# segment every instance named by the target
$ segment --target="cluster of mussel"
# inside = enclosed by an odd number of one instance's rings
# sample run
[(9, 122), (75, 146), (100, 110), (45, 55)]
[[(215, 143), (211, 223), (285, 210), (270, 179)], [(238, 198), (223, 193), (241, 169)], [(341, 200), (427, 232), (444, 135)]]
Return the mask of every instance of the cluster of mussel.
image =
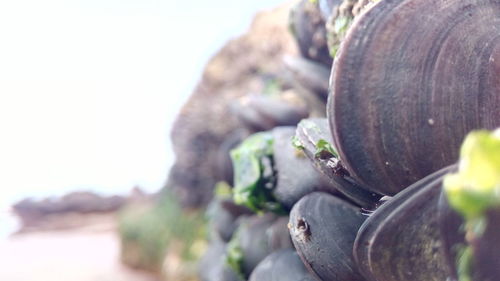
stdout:
[[(441, 281), (450, 280), (491, 281), (500, 280), (500, 134), (474, 129), (492, 130), (500, 126), (500, 0), (383, 0), (377, 1), (335, 0), (305, 1), (300, 2), (291, 15), (291, 26), (301, 50), (302, 58), (287, 58), (286, 63), (299, 91), (303, 93), (311, 109), (325, 107), (328, 118), (305, 118), (303, 111), (277, 103), (270, 106), (258, 105), (262, 100), (251, 100), (245, 105), (252, 107), (252, 111), (235, 111), (256, 133), (241, 142), (233, 136), (223, 146), (224, 156), (221, 163), (233, 162), (225, 171), (232, 188), (220, 186), (210, 208), (210, 246), (201, 262), (200, 275), (203, 281), (245, 280), (260, 281), (322, 280), (327, 281)], [(330, 73), (331, 54), (335, 57)]]

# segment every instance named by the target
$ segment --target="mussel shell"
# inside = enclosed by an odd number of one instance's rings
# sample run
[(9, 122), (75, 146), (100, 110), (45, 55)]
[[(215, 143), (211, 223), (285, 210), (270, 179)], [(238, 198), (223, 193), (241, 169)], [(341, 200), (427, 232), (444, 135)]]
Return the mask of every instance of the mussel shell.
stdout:
[(289, 216), (279, 216), (274, 222), (267, 231), (268, 238), (269, 238), (268, 242), (269, 248), (273, 251), (283, 249), (293, 248), (293, 246), (290, 235), (288, 229)]
[(222, 143), (219, 147), (217, 153), (215, 167), (215, 172), (218, 181), (223, 181), (227, 182), (231, 186), (233, 186), (233, 178), (234, 178), (232, 161), (230, 155), (230, 151), (236, 147), (248, 134), (245, 130), (239, 129), (229, 134)]
[(465, 238), (465, 234), (463, 226), (464, 222), (463, 218), (449, 206), (446, 194), (442, 190), (438, 205), (438, 215), (440, 223), (441, 238), (443, 245), (443, 251), (449, 276), (453, 281), (458, 280), (457, 271), (457, 258), (461, 247), (465, 246), (466, 243)]
[(295, 134), (295, 127), (278, 127), (273, 130), (273, 136), (274, 142), (273, 144), (275, 168), (277, 172), (277, 183), (273, 192), (277, 200), (289, 209), (301, 198), (305, 195), (315, 191), (323, 191), (331, 193), (336, 193), (338, 192), (325, 176), (315, 169), (307, 157), (302, 153), (297, 151), (292, 145), (292, 138)]
[(302, 105), (293, 104), (282, 99), (275, 97), (260, 95), (248, 95), (230, 104), (232, 111), (245, 126), (252, 131), (266, 131), (278, 126), (296, 125), (299, 121), (308, 116), (307, 108)]
[(359, 268), (362, 273), (369, 281), (444, 281), (448, 276), (445, 267), (445, 259), (442, 249), (442, 243), (440, 238), (439, 221), (436, 215), (443, 176), (455, 168), (451, 166), (432, 174), (407, 188), (380, 207), (365, 221), (358, 233), (354, 247), (354, 255)]
[(465, 135), (473, 129), (481, 128), (492, 129), (500, 125), (500, 1), (454, 0), (446, 1), (424, 0), (385, 0), (379, 2), (356, 18), (347, 35), (336, 58), (331, 77), (331, 94), (329, 98), (328, 113), (336, 146), (345, 165), (355, 178), (386, 195), (393, 195), (430, 173), (457, 161), (459, 148)]
[(251, 215), (252, 213), (248, 208), (238, 205), (234, 204), (231, 199), (214, 199), (209, 206), (208, 212), (209, 218), (210, 231), (223, 241), (228, 242), (231, 238), (234, 232), (237, 228), (239, 224), (238, 218), (242, 215)]
[(327, 193), (315, 192), (304, 197), (294, 206), (290, 214), (289, 228), (293, 243), (298, 253), (308, 270), (319, 280), (331, 280), (354, 281), (364, 280), (358, 271), (352, 253), (353, 246), (357, 231), (367, 217), (361, 214), (359, 209), (348, 203)]
[(285, 56), (283, 60), (286, 68), (291, 74), (295, 82), (298, 82), (301, 86), (314, 93), (323, 101), (326, 102), (328, 95), (329, 80), (330, 72), (330, 68), (324, 65), (307, 59), (302, 57), (297, 57)]
[(265, 118), (272, 121), (274, 124), (274, 126), (282, 126), (295, 125), (302, 119), (307, 117), (308, 113), (307, 109), (304, 104), (295, 104), (285, 100), (285, 99), (275, 97), (260, 95), (255, 95), (250, 98), (247, 105), (253, 107)]
[(292, 243), (285, 241), (290, 239), (283, 221), (279, 221), (278, 225), (282, 224), (282, 227), (273, 228), (273, 226), (279, 217), (269, 213), (261, 216), (255, 215), (243, 221), (237, 231), (235, 236), (243, 254), (243, 262), (242, 266), (243, 272), (248, 277), (253, 270), (267, 255), (276, 250), (286, 247), (292, 247)]
[(226, 264), (225, 257), (225, 253), (227, 245), (228, 244), (217, 242), (211, 244), (201, 259), (198, 265), (198, 275), (201, 281), (243, 281), (243, 279)]
[(294, 7), (290, 15), (290, 24), (298, 44), (302, 56), (321, 63), (327, 66), (331, 66), (333, 60), (329, 53), (327, 45), (325, 22), (322, 17), (321, 13), (317, 4), (309, 0), (302, 0)]
[(284, 249), (273, 253), (266, 257), (255, 269), (250, 276), (249, 281), (316, 281), (309, 273), (300, 259), (297, 253), (292, 249)]
[[(322, 159), (316, 156), (317, 148), (316, 144), (317, 144), (319, 140), (324, 140), (331, 144), (333, 144), (327, 119), (321, 118), (309, 118), (301, 121), (298, 125), (296, 131), (296, 136), (303, 147), (303, 151), (312, 162), (317, 169), (328, 178), (331, 184), (341, 193), (352, 202), (367, 209), (372, 209), (382, 196), (368, 190), (367, 187), (363, 187), (347, 174), (339, 173), (335, 172), (331, 166), (328, 159)], [(338, 163), (342, 166), (342, 161)]]

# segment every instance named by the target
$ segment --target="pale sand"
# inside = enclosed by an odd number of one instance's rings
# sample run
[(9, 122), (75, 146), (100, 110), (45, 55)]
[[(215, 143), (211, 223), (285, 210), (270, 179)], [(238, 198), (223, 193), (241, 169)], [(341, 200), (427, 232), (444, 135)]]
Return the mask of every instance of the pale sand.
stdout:
[(119, 241), (115, 232), (111, 230), (81, 229), (77, 230), (31, 233), (17, 235), (0, 241), (0, 280), (5, 281), (155, 281), (153, 277), (141, 272), (134, 271), (122, 265), (119, 261)]

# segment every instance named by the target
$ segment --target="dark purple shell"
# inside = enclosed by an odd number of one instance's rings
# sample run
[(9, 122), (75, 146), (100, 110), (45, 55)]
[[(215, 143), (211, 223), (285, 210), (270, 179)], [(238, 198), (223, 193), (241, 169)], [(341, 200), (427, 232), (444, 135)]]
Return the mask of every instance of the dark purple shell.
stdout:
[(329, 52), (327, 44), (325, 21), (322, 17), (321, 13), (317, 4), (309, 0), (302, 0), (292, 10), (290, 17), (290, 25), (299, 46), (302, 56), (321, 63), (328, 66), (331, 66), (333, 60)]
[(443, 245), (443, 251), (448, 273), (451, 278), (450, 281), (454, 281), (458, 280), (457, 271), (457, 258), (461, 247), (465, 246), (465, 233), (462, 226), (464, 222), (463, 218), (449, 206), (446, 195), (442, 190), (438, 205), (438, 215), (440, 224), (441, 238)]
[(357, 231), (366, 218), (365, 216), (361, 214), (360, 209), (336, 197), (326, 193), (316, 192), (303, 197), (293, 208), (290, 214), (289, 228), (293, 243), (298, 253), (308, 270), (319, 280), (363, 281), (364, 280), (358, 271), (352, 253), (353, 246)]
[(287, 219), (286, 217), (278, 217), (272, 213), (268, 213), (262, 216), (256, 215), (244, 219), (233, 238), (237, 240), (237, 244), (241, 249), (243, 256), (242, 271), (248, 277), (253, 270), (267, 255), (276, 250), (293, 247), (288, 232), (286, 225)]
[(227, 244), (219, 242), (213, 242), (209, 247), (203, 256), (200, 260), (198, 266), (198, 274), (201, 281), (243, 281), (243, 279), (235, 272), (230, 268), (226, 262), (226, 252)]
[(355, 20), (337, 56), (331, 77), (331, 93), (329, 98), (328, 113), (334, 139), (342, 160), (353, 176), (379, 193), (393, 195), (425, 176), (457, 161), (459, 148), (465, 135), (471, 130), (479, 128), (493, 129), (500, 125), (500, 1), (474, 0), (382, 0)]
[(277, 200), (284, 205), (287, 209), (291, 209), (294, 204), (301, 198), (306, 195), (315, 191), (322, 191), (334, 194), (338, 192), (333, 184), (329, 182), (328, 178), (317, 170), (303, 153), (297, 151), (292, 145), (292, 138), (295, 134), (296, 127), (278, 127), (273, 130), (273, 136), (274, 140), (273, 144), (275, 168), (277, 172), (277, 182), (273, 193)]
[(326, 102), (328, 95), (330, 68), (319, 63), (300, 57), (285, 56), (283, 61), (287, 70), (292, 78), (292, 84), (297, 84), (299, 89), (303, 88), (315, 94), (318, 99), (324, 103)]
[(210, 219), (209, 222), (209, 232), (216, 237), (211, 240), (215, 240), (219, 239), (227, 243), (231, 238), (234, 232), (237, 228), (239, 224), (238, 218), (243, 215), (249, 216), (254, 213), (247, 208), (243, 206), (237, 205), (231, 200), (225, 199), (214, 199), (209, 206), (208, 214)]
[[(318, 148), (317, 145), (320, 140), (326, 141), (331, 144), (332, 140), (327, 120), (323, 118), (309, 118), (301, 121), (298, 125), (296, 131), (296, 137), (302, 147), (302, 150), (312, 162), (317, 169), (327, 177), (332, 185), (344, 196), (350, 201), (358, 205), (367, 209), (372, 209), (379, 200), (381, 196), (367, 190), (367, 188), (362, 186), (346, 173), (342, 161), (337, 161), (339, 159), (326, 159), (317, 155)], [(332, 165), (334, 160), (336, 161), (336, 165)]]
[(230, 155), (230, 151), (236, 147), (240, 142), (248, 136), (248, 134), (244, 129), (239, 129), (232, 132), (227, 136), (219, 147), (217, 153), (216, 157), (216, 161), (214, 164), (215, 173), (217, 177), (217, 180), (226, 182), (232, 186), (233, 184), (233, 177), (234, 179), (232, 161)]
[(448, 276), (445, 265), (437, 213), (439, 196), (441, 191), (442, 177), (454, 168), (448, 167), (430, 175), (414, 184), (388, 201), (374, 212), (363, 224), (358, 233), (354, 247), (354, 255), (360, 271), (369, 281), (444, 281)]
[(231, 103), (231, 110), (242, 123), (251, 131), (257, 132), (269, 130), (277, 126), (295, 125), (302, 119), (308, 116), (307, 108), (303, 105), (293, 104), (282, 99), (276, 97), (261, 95), (248, 95)]
[(249, 281), (316, 281), (308, 272), (296, 252), (292, 249), (286, 249), (284, 250), (276, 251), (265, 258), (255, 269), (250, 276)]

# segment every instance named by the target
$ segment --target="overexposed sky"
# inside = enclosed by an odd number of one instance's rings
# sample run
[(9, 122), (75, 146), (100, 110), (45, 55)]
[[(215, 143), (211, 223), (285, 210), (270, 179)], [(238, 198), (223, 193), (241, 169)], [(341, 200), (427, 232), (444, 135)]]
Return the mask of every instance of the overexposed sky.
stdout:
[(91, 189), (109, 193), (126, 192), (136, 184), (152, 192), (162, 187), (173, 159), (168, 141), (168, 132), (178, 110), (188, 97), (209, 57), (228, 39), (245, 31), (254, 13), (259, 10), (272, 7), (284, 1), (278, 0), (195, 0), (189, 1), (173, 0), (16, 0), (12, 1), (0, 1), (0, 206), (29, 195), (41, 196), (61, 194), (74, 189)]

